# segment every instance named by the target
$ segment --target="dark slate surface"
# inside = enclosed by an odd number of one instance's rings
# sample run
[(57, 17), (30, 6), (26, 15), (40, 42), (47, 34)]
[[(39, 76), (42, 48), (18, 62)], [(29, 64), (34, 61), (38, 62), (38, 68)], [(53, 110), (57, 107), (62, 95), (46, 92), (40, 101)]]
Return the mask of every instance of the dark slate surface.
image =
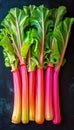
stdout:
[[(18, 124), (20, 125), (15, 125), (11, 123), (11, 117), (13, 106), (13, 87), (12, 76), (10, 70), (10, 68), (5, 68), (4, 63), (3, 55), (2, 53), (2, 49), (0, 46), (0, 130), (4, 129), (11, 130), (32, 130), (46, 130), (44, 129), (51, 130), (74, 130), (74, 25), (72, 28), (71, 38), (70, 36), (69, 42), (65, 56), (66, 56), (67, 62), (64, 66), (64, 67), (61, 68), (60, 73), (59, 79), (60, 89), (60, 99), (61, 109), (62, 123), (59, 125), (53, 125), (52, 122), (46, 122), (42, 125), (38, 125), (35, 123), (33, 122), (32, 124), (31, 121), (28, 125)], [(66, 5), (68, 9), (67, 17), (68, 16), (73, 16), (74, 18), (74, 5), (73, 0), (37, 0), (0, 0), (0, 23), (5, 16), (9, 10), (10, 8), (14, 7), (18, 7), (22, 8), (23, 5), (35, 4), (36, 5), (44, 4), (46, 7), (50, 8), (57, 7), (60, 5)]]

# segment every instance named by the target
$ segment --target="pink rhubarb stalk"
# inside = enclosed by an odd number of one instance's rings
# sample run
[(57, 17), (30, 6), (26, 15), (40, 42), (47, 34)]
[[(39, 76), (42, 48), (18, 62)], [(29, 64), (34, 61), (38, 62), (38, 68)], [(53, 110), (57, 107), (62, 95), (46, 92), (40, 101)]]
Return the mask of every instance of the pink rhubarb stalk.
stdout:
[(53, 105), (54, 115), (53, 122), (54, 124), (58, 124), (61, 123), (61, 118), (60, 107), (59, 94), (59, 70), (55, 69), (54, 70), (53, 83)]
[(35, 119), (36, 123), (41, 124), (44, 122), (44, 72), (43, 68), (37, 68), (36, 73), (36, 102), (35, 115)]
[(25, 63), (24, 64), (20, 64), (20, 70), (22, 81), (22, 118), (21, 116), (22, 120), (22, 124), (23, 122), (24, 124), (29, 122), (29, 116), (28, 111), (29, 113), (28, 108), (29, 110), (28, 101), (28, 74), (27, 69)]
[(21, 79), (20, 74), (18, 69), (13, 71), (12, 72), (13, 77), (14, 91), (14, 102), (13, 109), (12, 118), (12, 122), (16, 124), (20, 123), (21, 119), (21, 115), (22, 109), (21, 104), (22, 106), (22, 98), (21, 87), (22, 89), (21, 83)]
[(35, 119), (35, 71), (30, 71), (29, 74), (29, 120), (34, 121)]
[(37, 66), (36, 75), (36, 104), (35, 119), (36, 123), (41, 124), (44, 122), (44, 70), (43, 66), (44, 62), (43, 64), (44, 60), (44, 22), (42, 18), (42, 44), (40, 58), (40, 64), (42, 67), (43, 68), (38, 68)]
[(45, 78), (45, 119), (48, 120), (53, 120), (53, 78), (54, 66), (50, 64), (49, 64), (47, 68), (46, 67)]
[(62, 52), (62, 53), (59, 64), (56, 68), (55, 66), (54, 73), (53, 86), (53, 101), (54, 111), (54, 115), (53, 124), (57, 124), (61, 123), (61, 119), (60, 108), (59, 95), (59, 72), (63, 61), (66, 50), (68, 42), (70, 36), (71, 24), (70, 27), (67, 33), (66, 39), (63, 51)]
[(35, 81), (35, 76), (36, 78), (35, 73), (35, 68), (32, 69), (33, 61), (31, 60), (32, 52), (31, 54), (32, 50), (30, 47), (28, 54), (28, 68), (29, 82), (29, 119), (30, 121), (34, 121), (35, 119), (35, 84), (36, 86)]

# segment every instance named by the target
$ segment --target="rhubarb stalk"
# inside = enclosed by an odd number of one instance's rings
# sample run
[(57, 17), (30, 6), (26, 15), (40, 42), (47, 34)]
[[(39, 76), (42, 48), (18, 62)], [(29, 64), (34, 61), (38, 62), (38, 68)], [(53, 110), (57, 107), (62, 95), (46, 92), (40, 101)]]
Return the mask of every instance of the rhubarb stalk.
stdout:
[(13, 82), (14, 86), (13, 84), (14, 88), (14, 103), (13, 108), (12, 119), (12, 123), (15, 123), (16, 124), (21, 122), (21, 116), (22, 108), (21, 110), (22, 106), (21, 108), (22, 104), (22, 92), (21, 88), (22, 90), (21, 83), (21, 79), (19, 70), (18, 69), (13, 71), (12, 72), (13, 78)]
[(45, 88), (44, 77), (44, 56), (45, 46), (47, 45), (47, 41), (46, 43), (47, 40), (46, 37), (48, 37), (49, 29), (51, 22), (50, 23), (49, 18), (51, 14), (49, 10), (42, 5), (38, 7), (33, 11), (33, 12), (31, 16), (31, 26), (35, 28), (34, 30), (36, 30), (34, 37), (37, 40), (35, 40), (36, 42), (34, 46), (35, 46), (35, 47), (33, 51), (32, 61), (33, 60), (35, 61), (37, 65), (36, 74), (36, 97), (35, 101), (36, 99), (35, 108), (35, 119), (36, 123), (41, 124), (44, 122), (45, 111), (44, 104), (45, 100), (44, 102), (44, 92)]
[(53, 112), (53, 78), (54, 66), (52, 65), (48, 65), (48, 66), (45, 73), (45, 119), (49, 121), (49, 120), (53, 120), (53, 115), (54, 117)]
[(22, 123), (28, 123), (29, 122), (28, 111), (29, 107), (28, 109), (28, 74), (27, 69), (25, 64), (20, 64), (20, 69), (22, 81), (22, 118), (21, 116), (22, 120)]
[[(19, 100), (22, 100), (22, 103), (20, 107), (22, 107), (22, 113), (20, 111), (18, 112), (22, 114), (21, 117), (21, 119), (23, 123), (28, 123), (28, 76), (27, 72), (26, 63), (24, 63), (24, 59), (21, 55), (21, 51), (25, 41), (25, 35), (24, 30), (26, 27), (27, 25), (28, 27), (28, 14), (25, 13), (24, 10), (17, 8), (14, 8), (10, 9), (10, 10), (8, 14), (4, 19), (2, 22), (3, 27), (5, 28), (7, 33), (8, 33), (8, 39), (10, 39), (10, 41), (13, 47), (13, 49), (12, 49), (15, 54), (15, 57), (19, 58), (18, 59), (19, 65), (18, 63), (19, 68), (21, 71), (20, 70), (21, 75), (22, 89), (22, 98), (20, 94), (20, 98)], [(14, 61), (14, 57), (11, 57), (11, 50), (9, 51), (10, 50), (6, 50), (7, 53), (10, 52), (10, 59), (12, 58), (13, 63), (16, 65), (16, 63)], [(14, 98), (16, 101), (16, 97), (18, 99), (18, 93), (19, 93), (21, 92), (16, 92), (16, 96), (14, 94)], [(20, 91), (19, 87), (17, 90)], [(19, 109), (20, 110), (18, 107), (16, 113), (18, 110)], [(13, 74), (15, 77), (14, 73), (13, 71)], [(20, 82), (18, 79), (18, 83)], [(14, 85), (16, 84), (17, 86), (16, 82)], [(13, 78), (15, 81), (14, 77)], [(15, 88), (17, 87), (16, 85)], [(7, 61), (6, 63), (8, 63)], [(17, 79), (16, 80), (17, 82)], [(15, 92), (15, 89), (14, 90)], [(18, 101), (17, 102), (18, 104)], [(14, 107), (15, 109), (15, 106)]]
[[(58, 62), (55, 62), (59, 64), (55, 64), (54, 72), (53, 81), (53, 101), (54, 115), (53, 122), (54, 124), (58, 124), (61, 123), (61, 118), (60, 107), (60, 103), (59, 99), (60, 101), (59, 96), (59, 75), (60, 69), (64, 60), (64, 57), (68, 43), (70, 35), (72, 25), (74, 21), (74, 19), (72, 18), (64, 18), (66, 19), (61, 22), (60, 23), (56, 28), (54, 31), (53, 36), (54, 34), (54, 38), (56, 38), (54, 42), (55, 42), (54, 45), (58, 45), (55, 47), (57, 48), (57, 52), (60, 52), (58, 53), (54, 53), (57, 54), (60, 54), (60, 58), (58, 57), (59, 55), (57, 57), (59, 58)], [(54, 60), (55, 58), (56, 60), (55, 61), (57, 61), (57, 59), (56, 59), (56, 55), (55, 56)]]
[(38, 124), (42, 124), (44, 121), (44, 72), (43, 68), (37, 68), (36, 73), (36, 103), (35, 116), (35, 120)]
[(29, 120), (34, 121), (35, 119), (35, 71), (30, 71), (29, 74)]

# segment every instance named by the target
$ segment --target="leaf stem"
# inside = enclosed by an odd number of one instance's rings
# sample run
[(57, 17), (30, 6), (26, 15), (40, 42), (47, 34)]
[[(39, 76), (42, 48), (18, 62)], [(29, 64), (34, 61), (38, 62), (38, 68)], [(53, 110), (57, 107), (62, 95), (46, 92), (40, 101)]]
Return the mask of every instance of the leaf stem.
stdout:
[(44, 53), (44, 25), (43, 16), (42, 18), (42, 43), (41, 52), (40, 59), (40, 63), (43, 67), (43, 63)]
[(22, 47), (22, 40), (21, 39), (20, 28), (18, 24), (18, 36), (20, 44), (20, 50)]
[[(56, 71), (57, 69), (60, 70), (60, 67), (61, 67), (63, 61), (63, 58), (64, 58), (65, 52), (66, 51), (67, 45), (68, 44), (68, 41), (70, 36), (69, 34), (70, 34), (70, 29), (69, 30), (67, 34), (67, 38), (66, 39), (65, 45), (60, 59), (59, 65), (56, 67)], [(70, 28), (70, 27), (69, 27)]]
[(13, 36), (12, 35), (12, 40), (14, 44), (15, 49), (17, 53), (17, 55), (21, 63), (21, 58), (20, 53), (16, 44)]
[(17, 17), (16, 18), (16, 23), (17, 27), (16, 25), (17, 29), (17, 32), (20, 45), (20, 51), (22, 47), (22, 42), (21, 38), (20, 29)]

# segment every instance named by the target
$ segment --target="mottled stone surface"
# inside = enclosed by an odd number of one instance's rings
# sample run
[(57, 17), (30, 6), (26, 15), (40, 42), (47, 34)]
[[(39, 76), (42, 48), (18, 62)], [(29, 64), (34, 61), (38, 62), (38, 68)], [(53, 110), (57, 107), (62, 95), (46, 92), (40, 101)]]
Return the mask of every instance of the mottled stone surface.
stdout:
[[(15, 125), (11, 123), (11, 117), (13, 106), (13, 85), (12, 76), (10, 70), (10, 68), (5, 68), (4, 63), (3, 55), (2, 53), (2, 49), (0, 46), (0, 130), (4, 129), (11, 130), (31, 130), (46, 130), (44, 129), (51, 130), (74, 130), (74, 27), (73, 25), (71, 35), (67, 49), (66, 54), (67, 63), (61, 68), (60, 75), (59, 79), (60, 78), (59, 82), (60, 86), (60, 98), (61, 108), (62, 120), (62, 124), (57, 126), (53, 125), (52, 122), (45, 122), (44, 125), (38, 125), (34, 123), (29, 123), (28, 125), (24, 125), (20, 124), (19, 125)], [(23, 5), (35, 4), (36, 5), (44, 4), (46, 7), (50, 8), (57, 7), (60, 5), (66, 5), (68, 9), (67, 17), (68, 16), (73, 16), (74, 18), (74, 4), (73, 0), (37, 0), (0, 0), (0, 23), (2, 20), (6, 15), (10, 8), (14, 7), (18, 7), (22, 8)]]

